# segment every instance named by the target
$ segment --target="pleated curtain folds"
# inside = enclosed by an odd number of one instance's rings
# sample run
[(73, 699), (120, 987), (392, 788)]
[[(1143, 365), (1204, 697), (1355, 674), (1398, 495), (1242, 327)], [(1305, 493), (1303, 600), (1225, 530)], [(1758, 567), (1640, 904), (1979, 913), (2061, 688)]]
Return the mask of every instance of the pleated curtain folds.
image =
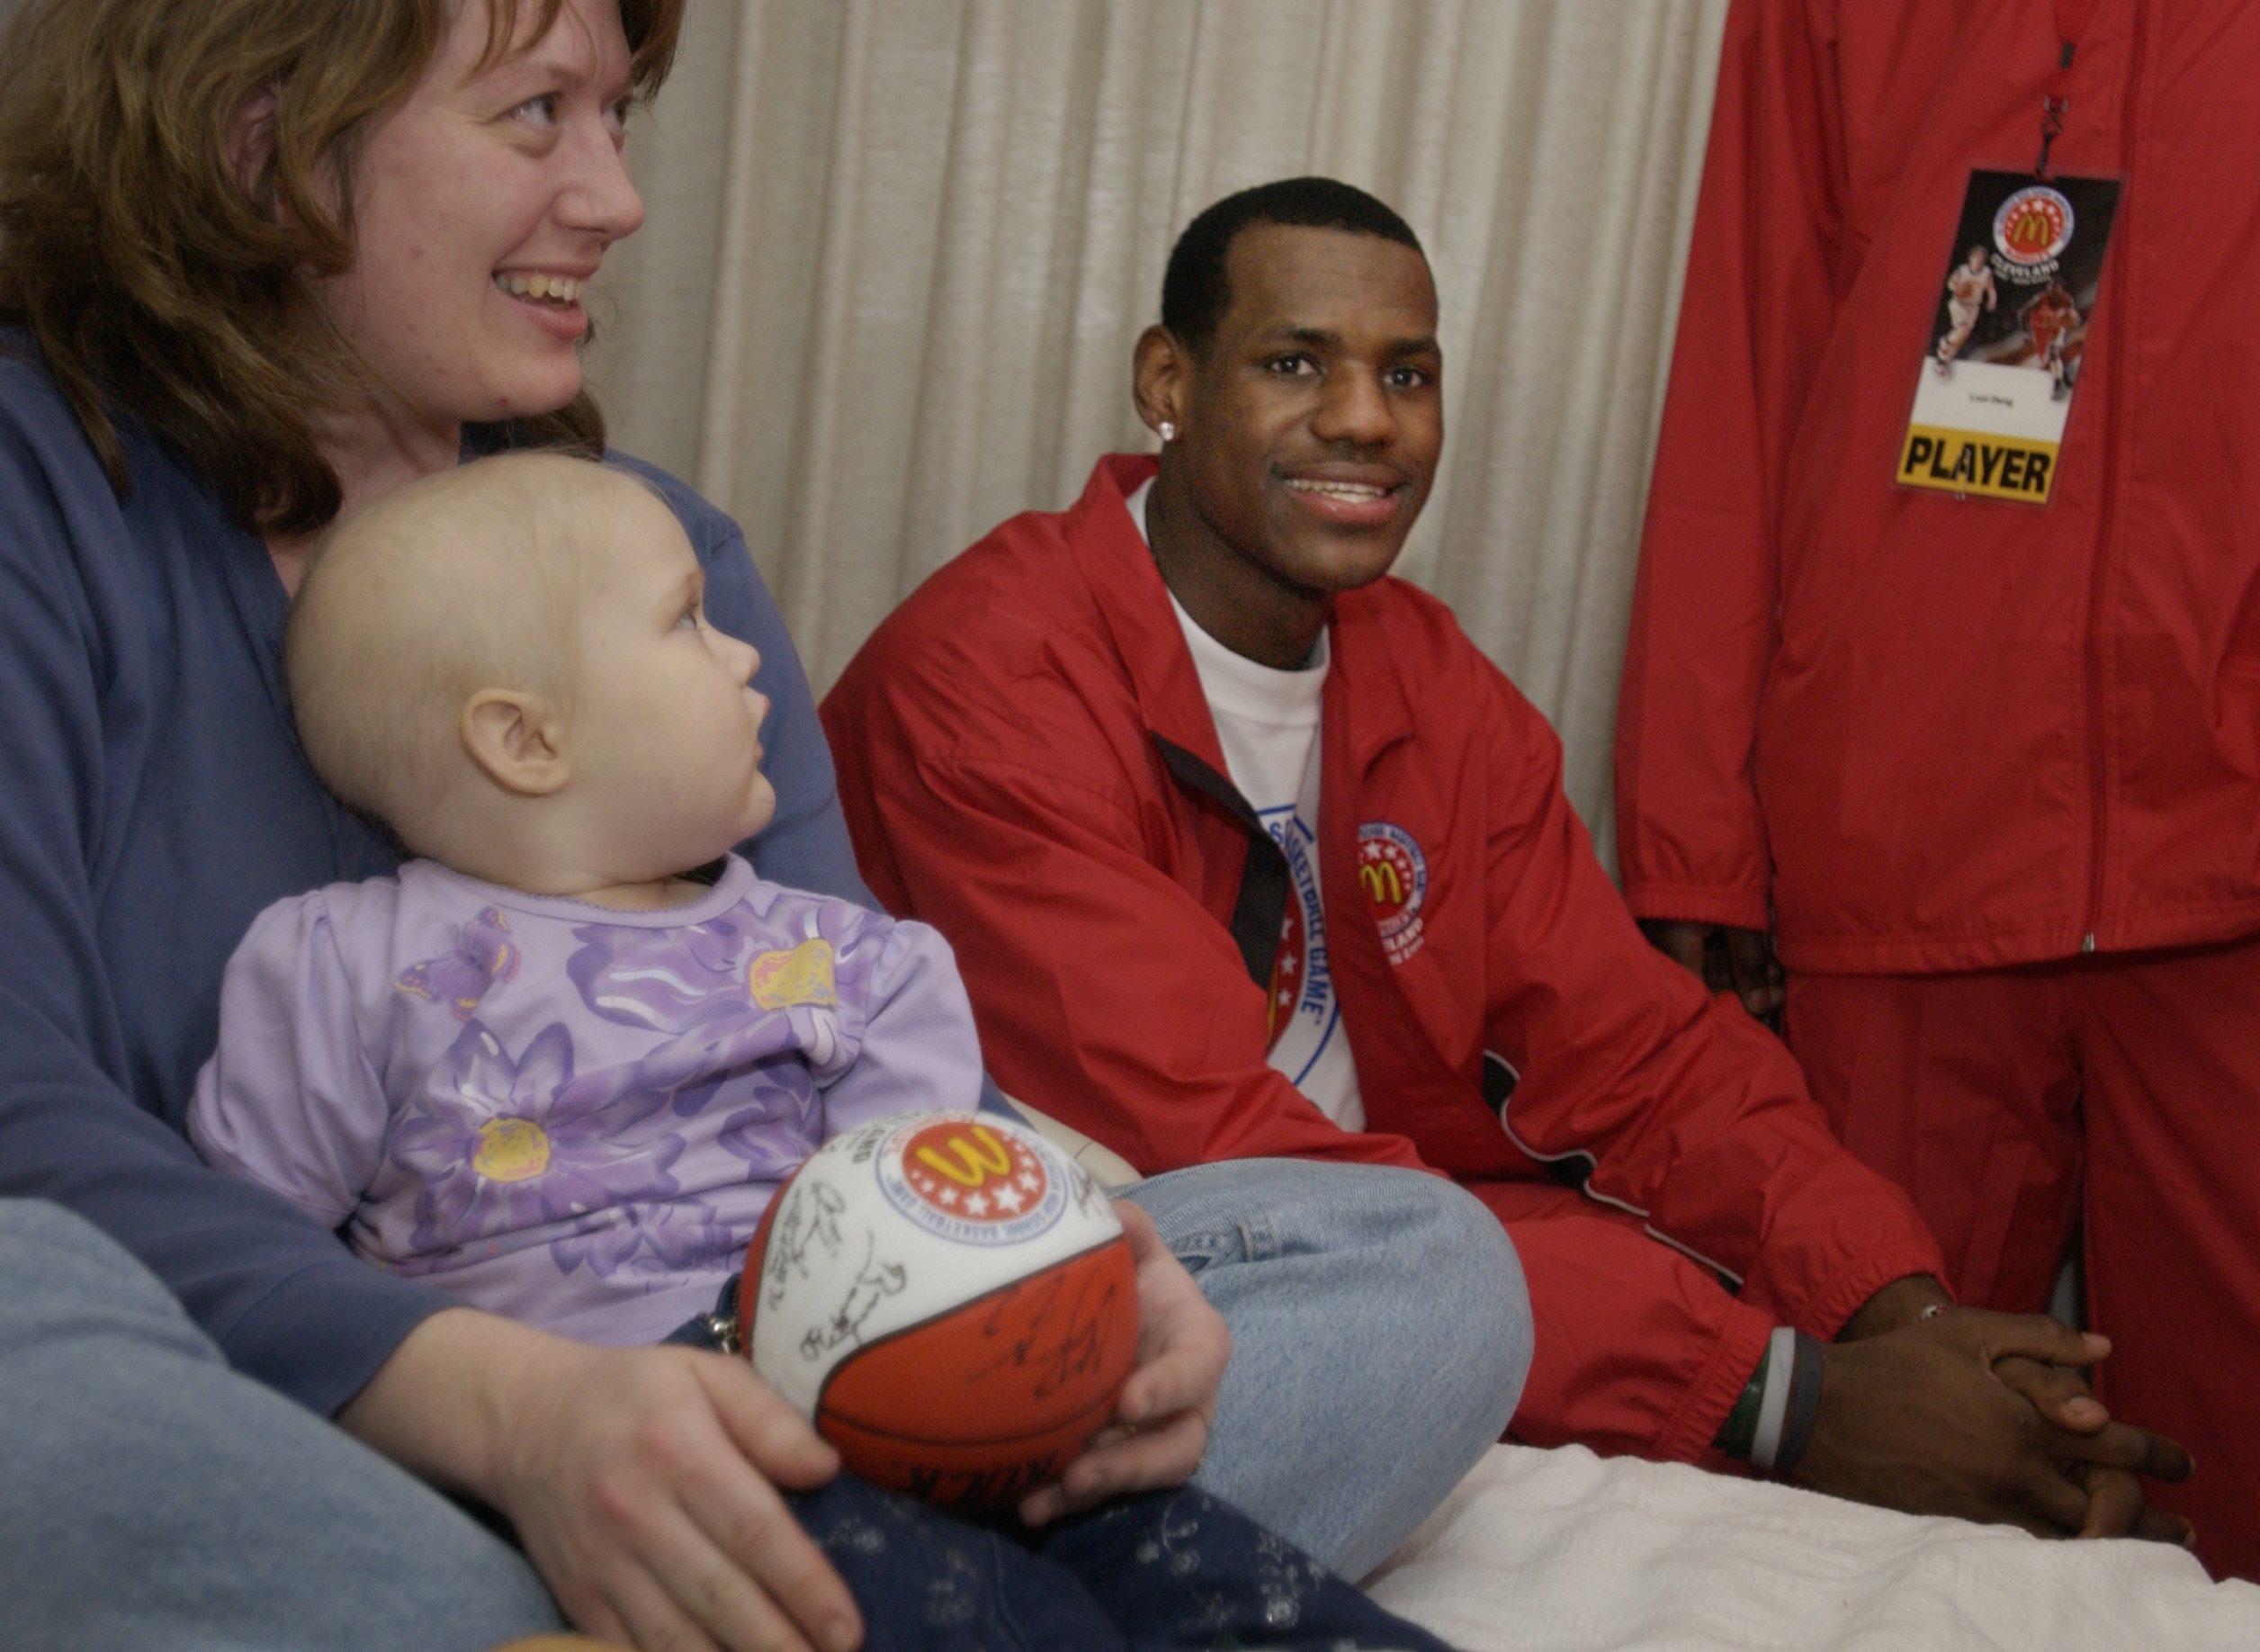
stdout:
[(630, 139), (648, 225), (612, 256), (591, 368), (619, 444), (683, 473), (740, 520), (821, 692), (892, 606), (940, 563), (1009, 513), (1072, 500), (1099, 452), (1152, 445), (1130, 408), (1127, 360), (1136, 334), (1157, 317), (1161, 271), (1175, 233), (1202, 205), (1248, 184), (1312, 171), (1358, 183), (1398, 208), (1426, 242), (1439, 287), (1448, 437), (1437, 488), (1398, 571), (1449, 601), (1467, 631), (1562, 730), (1572, 800), (1597, 828), (1608, 820), (1610, 726), (1646, 482), (1710, 103), (1723, 0), (696, 0), (672, 80)]

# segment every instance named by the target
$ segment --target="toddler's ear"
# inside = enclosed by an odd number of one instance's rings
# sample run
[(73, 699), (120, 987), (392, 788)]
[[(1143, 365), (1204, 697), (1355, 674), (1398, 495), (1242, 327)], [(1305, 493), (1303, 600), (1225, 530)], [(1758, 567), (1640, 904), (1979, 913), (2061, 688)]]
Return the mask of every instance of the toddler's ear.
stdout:
[(503, 791), (522, 796), (545, 796), (559, 791), (569, 779), (569, 767), (562, 750), (561, 726), (551, 705), (540, 695), (504, 689), (482, 689), (466, 700), (460, 721), (461, 740), (472, 761)]

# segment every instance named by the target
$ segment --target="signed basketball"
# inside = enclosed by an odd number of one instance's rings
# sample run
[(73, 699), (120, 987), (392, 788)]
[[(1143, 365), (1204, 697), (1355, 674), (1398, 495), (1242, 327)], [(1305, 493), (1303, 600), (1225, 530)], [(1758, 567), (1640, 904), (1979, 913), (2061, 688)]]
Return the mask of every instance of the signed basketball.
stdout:
[(740, 1289), (739, 1323), (757, 1371), (837, 1447), (848, 1468), (869, 1481), (973, 1514), (1001, 1510), (1057, 1475), (1109, 1416), (1133, 1362), (1139, 1325), (1133, 1261), (1110, 1202), (1087, 1174), (1030, 1128), (995, 1115), (922, 1113), (883, 1120), (838, 1136), (809, 1158), (772, 1200), (751, 1243)]

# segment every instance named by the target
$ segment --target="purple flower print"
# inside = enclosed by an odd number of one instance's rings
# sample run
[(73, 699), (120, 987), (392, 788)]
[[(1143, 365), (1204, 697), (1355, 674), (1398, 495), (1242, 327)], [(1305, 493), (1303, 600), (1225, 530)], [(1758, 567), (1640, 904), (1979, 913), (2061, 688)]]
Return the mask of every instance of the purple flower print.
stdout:
[[(847, 903), (783, 896), (769, 915), (783, 921), (770, 934), (754, 934), (728, 918), (670, 929), (644, 929), (616, 926), (588, 926), (575, 932), (582, 946), (568, 962), (568, 974), (593, 1013), (625, 1025), (679, 1034), (749, 1010), (784, 1011), (861, 1002), (875, 947), (858, 945), (878, 920)], [(822, 1052), (812, 1049), (809, 1056), (821, 1065)], [(782, 938), (787, 922), (797, 938)]]
[(744, 1248), (745, 1235), (733, 1234), (704, 1201), (683, 1198), (663, 1207), (643, 1206), (616, 1207), (601, 1214), (571, 1237), (553, 1242), (550, 1249), (561, 1270), (568, 1274), (585, 1265), (594, 1277), (608, 1279), (621, 1276), (671, 1279), (689, 1270), (712, 1266), (718, 1258), (734, 1256)]
[(509, 938), (507, 921), (498, 909), (490, 905), (481, 910), (472, 922), (456, 928), (452, 950), (412, 965), (395, 979), (395, 989), (406, 995), (447, 1005), (459, 1021), (469, 1021), (486, 994), (515, 975), (519, 966), (519, 951)]
[[(698, 1242), (709, 1224), (704, 1206), (668, 1204), (679, 1190), (668, 1170), (684, 1150), (681, 1137), (664, 1127), (663, 1098), (638, 1097), (626, 1107), (612, 1084), (574, 1084), (572, 1040), (563, 1024), (552, 1024), (535, 1036), (515, 1061), (489, 1029), (474, 1019), (458, 1037), (426, 1091), (406, 1111), (387, 1154), (419, 1183), (414, 1247), (426, 1257), (514, 1233), (571, 1223), (576, 1232), (552, 1245), (561, 1268), (586, 1264), (599, 1274)], [(631, 1223), (614, 1214), (627, 1206), (641, 1206)], [(599, 1239), (578, 1232), (591, 1226), (613, 1229)]]
[(659, 930), (593, 925), (574, 932), (581, 946), (568, 961), (568, 974), (589, 1010), (606, 1019), (645, 1029), (677, 1032), (741, 1011), (747, 1001), (742, 990), (744, 957), (751, 948), (750, 938), (727, 918)]
[[(838, 1042), (836, 1024), (829, 1018), (814, 1022), (809, 1009), (758, 1011), (741, 1002), (734, 1019), (716, 1019), (667, 1039), (636, 1058), (582, 1075), (571, 1082), (572, 1103), (641, 1118), (662, 1109), (677, 1121), (721, 1117), (720, 1141), (724, 1147), (767, 1174), (776, 1155), (755, 1144), (749, 1132), (776, 1130), (805, 1144), (815, 1140), (819, 1106), (809, 1065), (812, 1048)], [(808, 1150), (805, 1145), (780, 1161), (789, 1171)]]
[(750, 1101), (726, 1118), (716, 1135), (717, 1145), (746, 1163), (749, 1179), (782, 1181), (798, 1168), (821, 1138), (820, 1110), (811, 1073), (803, 1063), (790, 1061), (771, 1064), (758, 1070), (737, 1097)]

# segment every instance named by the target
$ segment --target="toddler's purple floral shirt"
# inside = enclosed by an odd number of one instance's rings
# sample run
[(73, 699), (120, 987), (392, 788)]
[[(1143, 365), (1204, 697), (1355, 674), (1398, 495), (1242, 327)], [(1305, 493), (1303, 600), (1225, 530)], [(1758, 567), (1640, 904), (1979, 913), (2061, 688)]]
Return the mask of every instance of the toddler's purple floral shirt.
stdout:
[(594, 1342), (651, 1342), (713, 1304), (779, 1182), (828, 1137), (892, 1112), (975, 1107), (982, 1078), (970, 1009), (945, 941), (931, 929), (762, 882), (734, 855), (715, 886), (690, 906), (629, 912), (503, 889), (417, 859), (393, 876), (332, 886), (279, 902), (261, 914), (227, 966), (217, 1052), (201, 1073), (187, 1122), (206, 1159), (265, 1184), (347, 1237), (370, 1260), (460, 1293), (468, 1303)]

